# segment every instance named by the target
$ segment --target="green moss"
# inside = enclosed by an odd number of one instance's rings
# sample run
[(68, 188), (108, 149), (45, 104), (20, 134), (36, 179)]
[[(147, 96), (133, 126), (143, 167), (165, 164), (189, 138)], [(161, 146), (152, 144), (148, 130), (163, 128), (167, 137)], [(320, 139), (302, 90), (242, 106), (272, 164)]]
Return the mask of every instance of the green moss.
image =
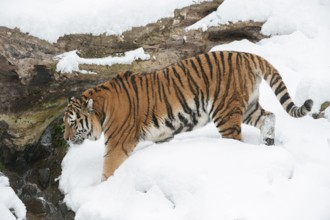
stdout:
[(57, 120), (52, 130), (52, 142), (53, 146), (58, 147), (64, 149), (66, 149), (68, 145), (66, 141), (65, 141), (63, 137), (64, 129), (64, 125), (61, 119), (62, 118), (58, 119)]
[(0, 172), (2, 172), (6, 169), (5, 168), (4, 164), (0, 161)]

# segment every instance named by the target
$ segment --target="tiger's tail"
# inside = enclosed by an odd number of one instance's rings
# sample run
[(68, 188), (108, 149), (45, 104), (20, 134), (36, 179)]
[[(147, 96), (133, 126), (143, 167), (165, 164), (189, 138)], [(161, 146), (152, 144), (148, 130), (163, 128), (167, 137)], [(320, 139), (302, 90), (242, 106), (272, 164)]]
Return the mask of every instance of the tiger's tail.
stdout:
[(293, 117), (298, 118), (302, 117), (306, 115), (311, 111), (313, 104), (313, 100), (309, 99), (305, 101), (303, 105), (300, 107), (296, 106), (293, 101), (283, 80), (279, 73), (271, 64), (264, 60), (264, 64), (262, 69), (267, 70), (265, 71), (261, 71), (262, 73), (261, 75), (263, 78), (269, 85), (272, 89), (274, 93), (284, 109), (289, 115)]

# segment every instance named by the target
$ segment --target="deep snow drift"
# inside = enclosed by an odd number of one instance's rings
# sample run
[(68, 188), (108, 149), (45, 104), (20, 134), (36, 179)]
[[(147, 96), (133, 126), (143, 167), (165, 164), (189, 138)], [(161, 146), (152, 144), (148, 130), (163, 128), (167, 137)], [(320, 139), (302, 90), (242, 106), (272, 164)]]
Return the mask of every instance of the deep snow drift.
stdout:
[(125, 31), (130, 29), (135, 26), (142, 26), (152, 22), (156, 22), (160, 18), (172, 16), (175, 9), (184, 7), (196, 3), (202, 2), (204, 0), (168, 0), (164, 1), (156, 0), (137, 0), (139, 1), (130, 0), (72, 0), (0, 0), (0, 26), (6, 26), (12, 28), (18, 27), (24, 32), (28, 32), (33, 35), (49, 41), (54, 42), (61, 36), (66, 34), (83, 33), (91, 33), (97, 35), (105, 33), (119, 35)]
[[(247, 126), (243, 127), (243, 142), (221, 139), (213, 124), (196, 131), (179, 135), (171, 142), (160, 144), (144, 143), (140, 144), (134, 154), (105, 182), (100, 183), (103, 149), (102, 140), (95, 142), (86, 141), (82, 146), (72, 146), (63, 162), (63, 171), (60, 181), (60, 187), (66, 195), (65, 201), (77, 214), (76, 219), (175, 219), (266, 220), (330, 220), (330, 123), (325, 119), (315, 120), (308, 116), (301, 119), (293, 119), (285, 113), (267, 83), (261, 85), (261, 103), (264, 108), (275, 113), (277, 118), (276, 131), (276, 146), (270, 147), (259, 144), (259, 130)], [(227, 0), (217, 11), (190, 28), (197, 27), (201, 24), (205, 29), (213, 23), (217, 24), (223, 21), (251, 20), (266, 21), (263, 29), (264, 33), (277, 34), (256, 44), (243, 40), (213, 48), (213, 50), (235, 50), (256, 53), (266, 58), (279, 70), (297, 104), (301, 105), (307, 97), (314, 99), (315, 105), (313, 111), (317, 111), (323, 101), (330, 100), (330, 67), (327, 59), (330, 46), (329, 14), (324, 13), (330, 9), (328, 1), (256, 1)], [(248, 4), (248, 10), (244, 7)]]

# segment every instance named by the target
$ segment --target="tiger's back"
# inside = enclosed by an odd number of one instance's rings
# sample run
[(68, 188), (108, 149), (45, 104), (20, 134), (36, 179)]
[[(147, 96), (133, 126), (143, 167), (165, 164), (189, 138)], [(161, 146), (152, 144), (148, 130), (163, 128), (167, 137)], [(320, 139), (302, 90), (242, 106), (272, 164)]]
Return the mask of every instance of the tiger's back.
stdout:
[[(150, 104), (144, 107), (151, 113), (146, 119), (144, 124), (142, 124), (140, 129), (141, 133), (140, 138), (155, 141), (164, 141), (171, 138), (176, 134), (203, 126), (212, 119), (216, 119), (215, 123), (220, 122), (219, 115), (228, 115), (239, 107), (242, 113), (254, 91), (258, 92), (256, 89), (261, 80), (260, 76), (252, 72), (247, 72), (248, 68), (243, 68), (244, 61), (240, 60), (237, 69), (236, 58), (230, 62), (232, 54), (212, 52), (213, 53), (205, 54), (193, 58), (187, 59), (156, 72), (141, 76), (136, 76), (130, 81), (142, 81), (141, 91), (137, 87), (135, 93), (137, 94), (141, 93), (141, 98), (145, 97), (148, 99), (141, 102)], [(142, 91), (143, 88), (147, 88), (147, 83), (151, 88), (151, 93), (147, 91)], [(238, 59), (245, 59), (243, 55)]]
[(131, 153), (139, 140), (151, 140), (155, 142), (165, 141), (171, 138), (176, 134), (202, 126), (212, 120), (215, 124), (220, 134), (225, 138), (242, 139), (241, 130), (241, 124), (245, 123), (259, 128), (261, 132), (261, 142), (270, 145), (274, 144), (274, 138), (275, 117), (273, 113), (265, 111), (259, 104), (259, 85), (262, 79), (267, 81), (285, 110), (293, 117), (301, 117), (307, 114), (311, 109), (312, 101), (308, 99), (302, 107), (297, 107), (293, 102), (281, 77), (276, 69), (264, 59), (256, 55), (237, 52), (212, 52), (184, 60), (155, 72), (141, 74), (126, 72), (113, 79), (83, 93), (81, 100), (94, 100), (94, 110), (98, 117), (104, 133), (107, 150), (105, 154), (104, 171), (105, 178), (112, 174), (125, 158)]

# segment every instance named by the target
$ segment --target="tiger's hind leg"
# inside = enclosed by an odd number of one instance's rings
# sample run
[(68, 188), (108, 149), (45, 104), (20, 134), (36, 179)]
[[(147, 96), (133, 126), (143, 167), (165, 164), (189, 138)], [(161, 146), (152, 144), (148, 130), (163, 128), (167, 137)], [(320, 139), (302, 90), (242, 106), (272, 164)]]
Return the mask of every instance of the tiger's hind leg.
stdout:
[(219, 132), (223, 138), (228, 138), (238, 140), (242, 140), (241, 128), (243, 111), (242, 108), (238, 107), (234, 107), (229, 109), (228, 109), (223, 113), (219, 113), (212, 116), (213, 120)]
[(262, 108), (258, 102), (254, 104), (249, 106), (247, 110), (245, 112), (243, 116), (243, 123), (250, 125), (251, 125), (260, 129), (261, 137), (261, 142), (266, 145), (274, 145), (275, 139), (275, 116), (273, 113), (266, 111)]

